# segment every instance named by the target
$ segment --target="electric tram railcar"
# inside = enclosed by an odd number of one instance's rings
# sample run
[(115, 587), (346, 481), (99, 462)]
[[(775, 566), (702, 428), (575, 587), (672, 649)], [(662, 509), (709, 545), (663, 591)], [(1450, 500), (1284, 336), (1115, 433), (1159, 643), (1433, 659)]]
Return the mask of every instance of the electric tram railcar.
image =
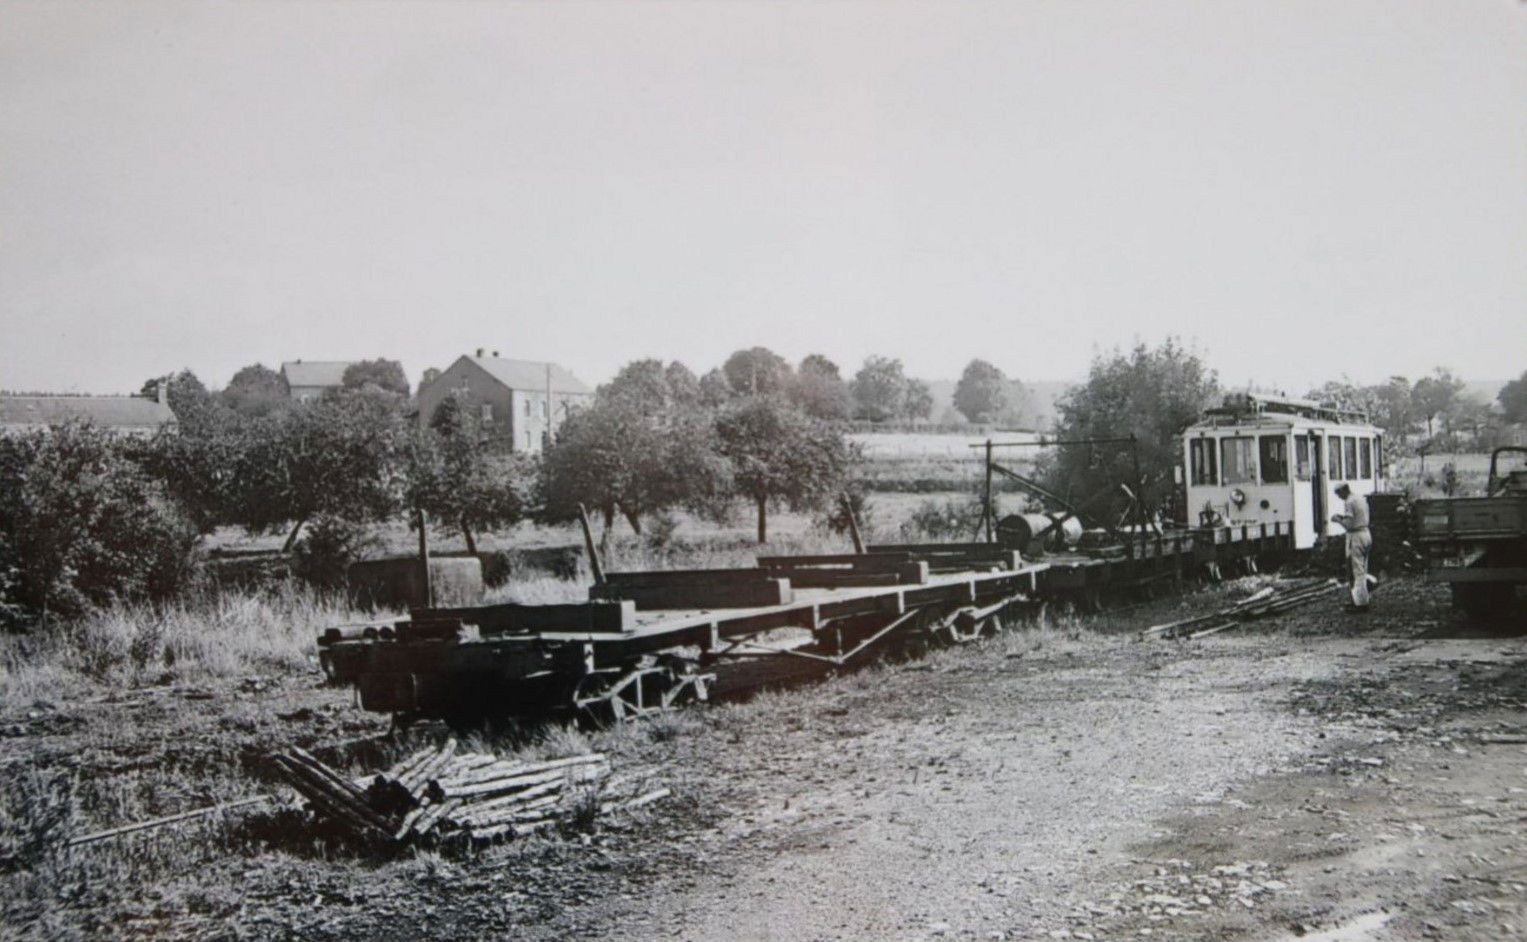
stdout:
[(1344, 482), (1360, 498), (1383, 489), (1382, 433), (1362, 414), (1302, 400), (1256, 394), (1233, 394), (1219, 408), (1207, 410), (1203, 418), (1184, 432), (1185, 508), (1191, 523), (1207, 526), (1292, 522), (1296, 549), (1312, 548), (1319, 536), (1342, 534), (1343, 528), (1329, 519), (1343, 507), (1334, 489)]

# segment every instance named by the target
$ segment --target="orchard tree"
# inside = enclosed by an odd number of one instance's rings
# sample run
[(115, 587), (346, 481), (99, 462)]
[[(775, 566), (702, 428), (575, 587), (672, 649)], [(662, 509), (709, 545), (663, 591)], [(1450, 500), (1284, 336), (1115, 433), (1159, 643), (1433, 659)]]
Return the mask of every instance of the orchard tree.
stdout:
[(235, 412), (245, 417), (259, 417), (285, 410), (291, 406), (288, 386), (281, 374), (259, 363), (242, 368), (234, 374), (220, 395), (224, 403)]
[(752, 397), (737, 403), (719, 417), (717, 424), (721, 453), (729, 460), (736, 492), (752, 501), (757, 511), (757, 542), (766, 543), (768, 506), (781, 503), (795, 510), (816, 509), (841, 492), (850, 461), (850, 450), (841, 430), (809, 416), (778, 398)]
[(775, 395), (785, 393), (793, 377), (789, 364), (779, 355), (763, 346), (735, 352), (730, 356), (721, 368), (732, 391), (739, 395)]
[(906, 405), (908, 383), (901, 360), (877, 356), (869, 356), (855, 376), (851, 386), (856, 416), (872, 421), (881, 422), (903, 415)]
[[(1170, 338), (1153, 350), (1141, 344), (1129, 352), (1094, 358), (1086, 382), (1069, 390), (1057, 403), (1056, 437), (1067, 440), (1136, 437), (1143, 490), (1141, 498), (1149, 506), (1161, 506), (1173, 492), (1172, 468), (1178, 463), (1180, 433), (1218, 396), (1217, 376), (1194, 355)], [(1045, 461), (1045, 476), (1051, 491), (1083, 500), (1124, 483), (1133, 490), (1136, 486), (1130, 447), (1126, 446), (1063, 446)], [(1118, 514), (1125, 504), (1122, 494), (1114, 494), (1105, 513)]]
[(1464, 387), (1464, 383), (1446, 368), (1437, 367), (1431, 375), (1417, 380), (1412, 390), (1411, 400), (1417, 417), (1425, 422), (1428, 440), (1434, 436), (1436, 421), (1453, 409)]
[(405, 440), (403, 420), (388, 397), (357, 392), (328, 397), (251, 421), (247, 426), (227, 510), (229, 521), (257, 533), (290, 524), (291, 530), (283, 549), (290, 550), (305, 523), (319, 515), (355, 524), (383, 520), (395, 513), (400, 482), (400, 450)]
[(698, 387), (689, 371), (653, 359), (629, 363), (612, 381), (599, 389), (592, 405), (568, 418), (545, 454), (542, 469), (543, 515), (552, 520), (571, 518), (580, 503), (595, 509), (603, 516), (606, 537), (617, 513), (624, 516), (634, 531), (641, 534), (644, 515), (680, 506), (703, 512), (718, 512), (730, 485), (729, 468), (719, 454), (711, 413), (697, 404)]
[(180, 589), (190, 572), (190, 555), (198, 535), (168, 493), (123, 453), (121, 440), (86, 423), (73, 422), (52, 428), (0, 436), (0, 626), (23, 627), (54, 615), (71, 617), (115, 600), (164, 599)]
[(454, 395), (447, 397), (436, 410), (429, 427), (408, 432), (406, 447), (406, 480), (403, 505), (424, 512), (437, 526), (460, 530), (469, 553), (477, 553), (475, 534), (502, 527), (510, 526), (529, 515), (536, 473), (531, 458), (492, 448), (472, 410), (463, 407), (460, 399)]
[(158, 401), (160, 394), (160, 386), (164, 386), (165, 402), (175, 415), (181, 434), (198, 434), (228, 420), (227, 409), (205, 386), (191, 370), (185, 369), (169, 376), (149, 378), (142, 386), (138, 395)]
[(1503, 409), (1506, 422), (1514, 424), (1527, 422), (1527, 371), (1524, 371), (1518, 378), (1505, 384), (1496, 396)]
[(342, 387), (346, 389), (359, 390), (370, 385), (405, 398), (409, 396), (410, 386), (400, 361), (379, 358), (371, 360), (363, 360), (350, 364), (345, 370), (342, 376)]
[(1009, 408), (1009, 382), (1001, 369), (982, 359), (973, 359), (966, 367), (956, 386), (953, 398), (955, 408), (971, 422), (984, 423), (994, 421)]
[(927, 383), (921, 380), (909, 378), (904, 394), (901, 415), (907, 418), (917, 420), (926, 420), (931, 417), (934, 403), (931, 391)]
[(847, 383), (843, 380), (838, 367), (833, 361), (819, 354), (811, 354), (802, 360), (796, 373), (795, 382), (791, 390), (791, 400), (810, 416), (829, 421), (840, 421), (848, 418), (852, 410), (852, 402)]

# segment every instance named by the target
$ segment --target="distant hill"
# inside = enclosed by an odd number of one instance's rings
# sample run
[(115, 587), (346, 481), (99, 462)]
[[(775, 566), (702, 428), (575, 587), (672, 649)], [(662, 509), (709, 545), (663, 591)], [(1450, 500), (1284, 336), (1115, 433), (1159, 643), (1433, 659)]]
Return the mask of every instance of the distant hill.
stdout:
[[(1056, 415), (1055, 401), (1068, 389), (1076, 383), (1069, 381), (1037, 381), (1021, 383), (1025, 395), (1016, 398), (1021, 402), (1021, 424), (1025, 429), (1048, 430), (1053, 426)], [(934, 402), (932, 417), (941, 424), (959, 424), (965, 421), (954, 407), (953, 398), (957, 380), (927, 380)]]

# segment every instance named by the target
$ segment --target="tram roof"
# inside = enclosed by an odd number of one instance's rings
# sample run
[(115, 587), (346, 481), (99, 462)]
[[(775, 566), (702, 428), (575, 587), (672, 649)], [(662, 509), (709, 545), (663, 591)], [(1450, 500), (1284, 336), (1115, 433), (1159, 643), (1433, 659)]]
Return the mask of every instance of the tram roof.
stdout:
[(1369, 423), (1357, 421), (1343, 421), (1337, 418), (1314, 417), (1276, 413), (1256, 413), (1254, 414), (1228, 415), (1215, 414), (1207, 416), (1187, 427), (1186, 433), (1221, 431), (1269, 429), (1294, 430), (1317, 430), (1332, 429), (1379, 434), (1381, 430)]

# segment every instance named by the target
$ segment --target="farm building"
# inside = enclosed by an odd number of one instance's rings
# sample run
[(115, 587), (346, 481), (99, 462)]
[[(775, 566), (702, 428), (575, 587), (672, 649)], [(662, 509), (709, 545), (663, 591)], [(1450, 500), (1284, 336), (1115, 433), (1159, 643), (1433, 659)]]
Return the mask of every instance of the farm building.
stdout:
[(89, 396), (0, 394), (0, 435), (63, 424), (72, 421), (85, 421), (99, 428), (122, 434), (148, 436), (165, 427), (176, 427), (176, 416), (164, 402), (134, 396)]
[(590, 401), (594, 392), (565, 368), (549, 362), (503, 358), (479, 348), (474, 355), (463, 355), (418, 391), (420, 422), (429, 422), (442, 402), (452, 394), (460, 395), (492, 437), (508, 444), (513, 451), (540, 452), (546, 436), (573, 411)]
[(328, 390), (342, 388), (344, 373), (355, 361), (306, 361), (300, 360), (283, 362), (280, 373), (288, 386), (290, 397), (296, 401), (311, 401), (320, 397)]

